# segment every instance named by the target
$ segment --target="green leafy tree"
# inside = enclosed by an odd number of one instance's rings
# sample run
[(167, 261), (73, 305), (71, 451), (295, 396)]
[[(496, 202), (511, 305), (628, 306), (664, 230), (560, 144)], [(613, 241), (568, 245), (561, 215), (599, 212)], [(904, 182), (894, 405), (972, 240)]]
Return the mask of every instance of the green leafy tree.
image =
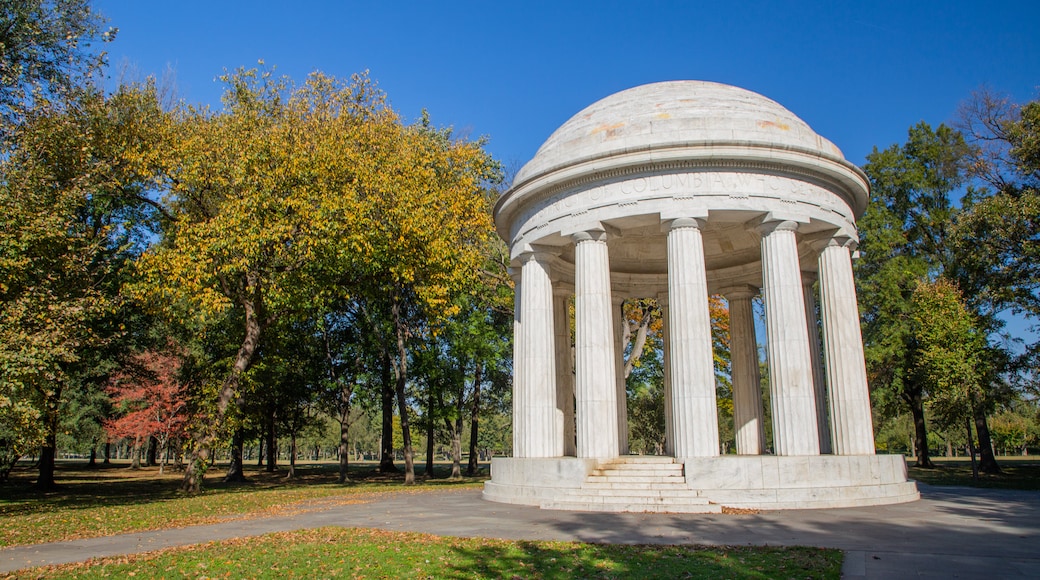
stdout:
[(414, 463), (407, 392), (412, 349), (426, 338), (431, 329), (460, 310), (454, 297), (473, 291), (482, 277), (487, 242), (494, 234), (490, 213), (491, 185), (499, 179), (499, 166), (483, 149), (483, 142), (456, 141), (449, 131), (433, 130), (425, 117), (419, 125), (406, 127), (369, 154), (382, 170), (373, 173), (366, 182), (367, 197), (358, 214), (366, 230), (364, 247), (353, 255), (352, 272), (358, 273), (358, 295), (367, 304), (365, 311), (392, 367), (398, 414), (402, 426), (405, 483), (414, 483)]
[[(956, 276), (970, 306), (985, 318), (992, 328), (999, 329), (1001, 315), (1008, 314), (1030, 320), (1035, 325), (1040, 313), (1040, 100), (1017, 106), (1009, 98), (982, 91), (972, 96), (961, 111), (961, 124), (973, 148), (968, 172), (984, 186), (970, 190), (964, 201), (964, 210), (953, 226), (952, 248), (958, 257)], [(1024, 355), (1011, 370), (1023, 371), (1034, 365), (1040, 348), (1035, 340), (1024, 344)]]
[(154, 184), (156, 143), (162, 140), (165, 115), (160, 107), (154, 85), (123, 86), (110, 96), (87, 86), (62, 102), (39, 102), (12, 131), (0, 159), (0, 397), (12, 402), (13, 425), (24, 425), (26, 420), (42, 421), (43, 443), (38, 486), (54, 486), (54, 459), (62, 415), (75, 390), (102, 382), (106, 366), (99, 360), (126, 331), (122, 321), (129, 318), (118, 288), (131, 260), (138, 254), (149, 224), (155, 221), (155, 205), (145, 194)]
[[(379, 399), (382, 384), (379, 380), (380, 350), (373, 342), (371, 333), (366, 332), (364, 321), (359, 319), (350, 302), (347, 301), (327, 310), (318, 323), (317, 333), (323, 358), (319, 366), (324, 372), (324, 379), (318, 382), (318, 398), (321, 406), (339, 426), (338, 447), (339, 467), (338, 480), (340, 484), (349, 481), (348, 474), (352, 425), (360, 419), (364, 419), (364, 426), (368, 426), (368, 417), (363, 413), (366, 400)], [(356, 432), (353, 441), (358, 440)]]
[(251, 367), (265, 331), (278, 320), (314, 305), (339, 290), (328, 277), (343, 257), (361, 243), (353, 217), (364, 193), (359, 185), (359, 166), (366, 162), (358, 144), (374, 147), (382, 132), (396, 127), (393, 115), (382, 108), (382, 97), (364, 75), (343, 83), (316, 72), (300, 87), (266, 72), (241, 70), (225, 76), (224, 110), (218, 113), (190, 107), (180, 112), (167, 167), (166, 202), (175, 216), (163, 240), (140, 259), (135, 294), (170, 316), (194, 318), (203, 323), (234, 315), (242, 331), (238, 349), (221, 383), (211, 386), (211, 403), (201, 406), (183, 488), (194, 491), (200, 489), (209, 458), (231, 404), (238, 399), (241, 378)]
[(965, 305), (958, 289), (949, 281), (941, 277), (932, 282), (920, 282), (911, 297), (913, 309), (912, 322), (916, 346), (913, 373), (929, 394), (929, 407), (941, 425), (947, 427), (974, 418), (976, 408), (985, 398), (985, 383), (988, 366), (986, 338), (975, 317)]
[(896, 415), (904, 408), (911, 412), (915, 428), (915, 446), (918, 466), (930, 467), (925, 409), (926, 389), (914, 371), (915, 343), (912, 296), (919, 282), (930, 280), (945, 270), (951, 259), (947, 244), (954, 208), (954, 197), (964, 182), (962, 167), (968, 149), (961, 135), (950, 127), (942, 126), (935, 130), (923, 122), (910, 129), (906, 143), (871, 152), (864, 167), (871, 184), (871, 199), (865, 214), (859, 221), (862, 256), (856, 263), (859, 301), (864, 317), (865, 355), (876, 407), (885, 415)]

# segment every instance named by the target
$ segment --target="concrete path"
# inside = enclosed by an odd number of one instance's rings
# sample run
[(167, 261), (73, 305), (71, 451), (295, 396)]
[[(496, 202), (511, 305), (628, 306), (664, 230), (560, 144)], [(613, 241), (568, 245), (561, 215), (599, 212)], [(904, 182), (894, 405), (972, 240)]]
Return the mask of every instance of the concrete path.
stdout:
[(433, 533), (441, 535), (541, 540), (574, 540), (590, 542), (731, 545), (798, 545), (840, 548), (846, 552), (843, 577), (848, 579), (951, 578), (1040, 578), (1040, 492), (930, 487), (921, 484), (922, 500), (908, 504), (862, 508), (762, 512), (754, 515), (698, 514), (613, 514), (552, 511), (482, 501), (479, 490), (450, 491), (376, 496), (369, 503), (335, 506), (294, 516), (229, 521), (225, 523), (14, 548), (0, 550), (0, 574), (26, 567), (80, 561), (93, 557), (121, 555), (228, 538), (331, 525)]

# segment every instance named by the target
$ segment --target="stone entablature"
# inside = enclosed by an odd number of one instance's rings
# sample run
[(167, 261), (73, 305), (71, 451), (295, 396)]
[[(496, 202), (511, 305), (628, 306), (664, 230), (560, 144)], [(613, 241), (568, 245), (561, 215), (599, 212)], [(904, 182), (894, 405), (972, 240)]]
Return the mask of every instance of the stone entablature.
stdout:
[[(635, 171), (623, 176), (602, 176), (595, 182), (572, 184), (551, 194), (546, 191), (513, 190), (498, 203), (500, 235), (509, 242), (515, 256), (526, 251), (535, 243), (557, 243), (570, 234), (638, 216), (658, 216), (662, 219), (690, 216), (708, 217), (709, 212), (723, 214), (722, 220), (729, 222), (747, 221), (764, 214), (814, 225), (813, 230), (833, 229), (854, 238), (856, 209), (865, 204), (834, 184), (818, 181), (810, 175), (798, 176), (783, 175), (778, 172), (755, 171), (752, 167), (725, 168), (714, 162), (711, 167), (695, 172), (683, 166), (676, 171)], [(859, 177), (863, 188), (865, 178), (850, 171), (849, 178)], [(500, 228), (503, 223), (511, 224), (506, 232)], [(519, 211), (518, 199), (523, 197), (523, 209)], [(515, 203), (509, 196), (518, 198)]]
[[(855, 220), (864, 211), (868, 197), (868, 180), (833, 145), (780, 105), (750, 91), (713, 83), (681, 81), (642, 86), (613, 95), (580, 112), (553, 134), (494, 208), (498, 233), (509, 243), (516, 288), (514, 363), (514, 458), (498, 460), (484, 495), (503, 502), (538, 497), (537, 504), (574, 505), (572, 501), (544, 501), (560, 476), (537, 471), (565, 469), (569, 488), (596, 487), (604, 481), (580, 482), (591, 469), (608, 472), (629, 464), (620, 316), (624, 298), (657, 298), (663, 313), (666, 451), (685, 467), (691, 491), (708, 484), (690, 480), (692, 471), (718, 460), (720, 468), (757, 471), (773, 465), (783, 474), (772, 493), (777, 507), (798, 507), (798, 484), (807, 489), (847, 488), (829, 501), (844, 505), (906, 500), (917, 493), (895, 469), (882, 485), (870, 477), (849, 483), (847, 473), (871, 473), (871, 466), (903, 461), (875, 457), (868, 392), (851, 262), (857, 236)], [(720, 457), (708, 295), (722, 293), (731, 306), (732, 371), (737, 458)], [(766, 442), (751, 299), (759, 294), (765, 304), (773, 438)], [(762, 498), (769, 481), (744, 472), (742, 485), (711, 493), (735, 506), (734, 492)], [(828, 465), (809, 481), (797, 481), (804, 465)], [(567, 303), (573, 294), (575, 304), (573, 357)], [(623, 506), (642, 505), (627, 489)], [(832, 457), (832, 461), (807, 462), (812, 457)], [(686, 496), (683, 510), (698, 504)], [(536, 470), (517, 480), (519, 469)], [(599, 503), (611, 494), (598, 490)], [(569, 491), (571, 500), (585, 492)]]

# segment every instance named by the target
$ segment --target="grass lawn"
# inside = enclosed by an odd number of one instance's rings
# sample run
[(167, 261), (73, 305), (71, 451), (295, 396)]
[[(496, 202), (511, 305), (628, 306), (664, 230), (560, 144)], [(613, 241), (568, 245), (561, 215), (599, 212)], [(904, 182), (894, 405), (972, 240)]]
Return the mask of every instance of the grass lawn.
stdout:
[[(443, 479), (448, 473), (435, 468), (434, 477), (420, 485), (404, 487), (402, 475), (384, 475), (375, 471), (376, 464), (352, 465), (349, 484), (336, 484), (337, 465), (331, 464), (298, 465), (295, 479), (285, 480), (285, 471), (270, 473), (254, 467), (247, 467), (248, 484), (222, 484), (216, 476), (209, 479), (202, 495), (187, 495), (177, 490), (182, 474), (170, 471), (160, 477), (157, 466), (132, 471), (124, 464), (87, 469), (85, 461), (59, 461), (56, 474), (59, 489), (42, 493), (31, 488), (37, 473), (27, 468), (19, 468), (8, 483), (0, 486), (0, 547), (104, 536), (121, 533), (211, 523), (237, 518), (296, 513), (304, 510), (317, 509), (323, 504), (363, 502), (372, 494), (388, 492), (420, 493), (447, 488), (479, 487), (486, 477), (468, 478), (456, 483)], [(210, 473), (223, 474), (215, 468)]]
[(936, 469), (923, 469), (913, 466), (914, 458), (908, 458), (908, 473), (910, 478), (929, 485), (954, 486), (1027, 490), (1040, 490), (1040, 458), (998, 456), (997, 461), (1003, 471), (1003, 475), (990, 475), (979, 473), (979, 480), (973, 480), (970, 458), (932, 458)]
[(25, 577), (66, 578), (349, 578), (659, 578), (736, 578), (740, 579), (797, 578), (839, 579), (843, 553), (832, 549), (804, 548), (597, 545), (567, 542), (541, 542), (448, 538), (419, 534), (362, 529), (322, 528), (204, 544), (149, 554), (25, 571)]

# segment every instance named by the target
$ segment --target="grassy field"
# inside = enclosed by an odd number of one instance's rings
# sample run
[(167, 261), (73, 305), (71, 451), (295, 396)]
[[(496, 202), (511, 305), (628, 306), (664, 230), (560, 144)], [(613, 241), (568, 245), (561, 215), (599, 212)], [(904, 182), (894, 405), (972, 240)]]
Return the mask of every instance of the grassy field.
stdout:
[(27, 571), (25, 577), (66, 578), (309, 578), (532, 578), (559, 579), (582, 578), (723, 578), (746, 579), (787, 578), (839, 579), (842, 557), (840, 550), (809, 548), (788, 548), (600, 545), (566, 542), (524, 542), (483, 539), (444, 538), (430, 535), (363, 529), (321, 528), (309, 530), (205, 544), (144, 555)]
[(104, 536), (120, 533), (211, 523), (237, 518), (297, 513), (332, 503), (340, 504), (362, 502), (376, 493), (417, 493), (448, 488), (479, 487), (486, 477), (467, 478), (457, 482), (447, 481), (448, 468), (439, 465), (432, 478), (419, 485), (404, 487), (402, 474), (389, 475), (377, 473), (375, 463), (353, 465), (350, 473), (351, 483), (337, 485), (335, 464), (311, 464), (298, 466), (294, 480), (284, 479), (285, 471), (270, 473), (254, 467), (247, 467), (248, 484), (222, 484), (216, 476), (207, 482), (205, 492), (196, 496), (179, 492), (180, 474), (169, 470), (161, 477), (156, 466), (133, 471), (123, 464), (88, 469), (83, 461), (60, 461), (57, 468), (58, 490), (38, 492), (31, 485), (36, 473), (25, 467), (13, 472), (11, 482), (0, 487), (0, 547)]
[[(448, 465), (438, 465), (432, 477), (419, 485), (405, 488), (402, 474), (385, 475), (377, 472), (375, 463), (352, 464), (350, 484), (336, 484), (336, 465), (329, 463), (298, 466), (296, 479), (286, 480), (283, 471), (269, 473), (253, 466), (247, 467), (248, 483), (228, 485), (218, 481), (222, 470), (215, 468), (204, 493), (195, 496), (179, 493), (180, 473), (170, 471), (160, 477), (155, 467), (132, 470), (125, 464), (87, 468), (84, 461), (59, 461), (57, 475), (60, 489), (48, 492), (35, 491), (31, 485), (36, 473), (26, 466), (15, 471), (10, 482), (0, 487), (0, 547), (104, 536), (112, 534), (218, 522), (230, 519), (294, 513), (321, 508), (331, 503), (343, 504), (369, 501), (374, 493), (417, 493), (446, 488), (479, 487), (487, 475), (454, 482), (447, 481)], [(937, 469), (909, 468), (909, 477), (926, 484), (1040, 490), (1040, 458), (1000, 457), (1004, 475), (981, 475), (978, 480), (972, 480), (970, 462), (963, 458), (936, 458)]]
[(909, 478), (931, 485), (1030, 490), (1040, 490), (1040, 458), (1012, 456), (998, 456), (997, 461), (1003, 471), (1001, 475), (979, 474), (979, 480), (973, 479), (971, 464), (969, 458), (932, 458), (936, 469), (923, 469), (914, 467), (914, 458), (907, 458)]
[[(290, 577), (537, 578), (840, 578), (841, 551), (801, 548), (594, 545), (563, 542), (528, 542), (452, 538), (364, 529), (322, 528), (196, 545), (150, 553), (19, 572), (17, 577), (72, 578), (285, 578)], [(30, 487), (35, 474), (26, 467), (15, 473), (11, 482), (0, 487), (0, 547), (184, 526), (265, 515), (302, 513), (329, 505), (369, 501), (376, 494), (414, 493), (479, 486), (487, 475), (458, 482), (446, 481), (447, 466), (438, 466), (432, 478), (416, 486), (403, 487), (403, 476), (378, 474), (374, 464), (353, 465), (350, 484), (335, 484), (335, 464), (300, 465), (295, 480), (284, 480), (284, 471), (272, 474), (253, 468), (246, 469), (249, 483), (229, 485), (210, 480), (203, 495), (186, 495), (178, 492), (179, 473), (158, 474), (157, 467), (131, 471), (124, 464), (91, 469), (82, 461), (62, 461), (58, 467), (59, 490), (42, 493)]]
[[(839, 578), (842, 557), (841, 551), (801, 548), (594, 545), (562, 542), (521, 542), (480, 539), (462, 539), (364, 529), (323, 528), (198, 545), (20, 573), (18, 577), (77, 578), (178, 578), (182, 577), (283, 578), (289, 577), (548, 578)], [(36, 474), (26, 466), (15, 471), (10, 482), (0, 487), (0, 547), (47, 542), (217, 522), (235, 518), (298, 514), (336, 504), (362, 503), (378, 495), (479, 487), (487, 475), (456, 482), (446, 480), (448, 466), (439, 465), (431, 478), (405, 488), (402, 474), (378, 474), (374, 462), (352, 465), (350, 484), (337, 484), (335, 464), (303, 464), (297, 468), (297, 477), (287, 481), (284, 470), (272, 474), (252, 466), (247, 467), (248, 483), (231, 485), (220, 483), (218, 467), (202, 495), (179, 493), (180, 473), (170, 471), (160, 476), (156, 467), (131, 470), (124, 464), (87, 468), (84, 460), (58, 462), (59, 489), (41, 493), (30, 485)], [(927, 484), (1040, 490), (1040, 458), (998, 458), (1005, 474), (972, 479), (969, 460), (937, 458), (935, 470), (910, 467), (910, 477)]]

